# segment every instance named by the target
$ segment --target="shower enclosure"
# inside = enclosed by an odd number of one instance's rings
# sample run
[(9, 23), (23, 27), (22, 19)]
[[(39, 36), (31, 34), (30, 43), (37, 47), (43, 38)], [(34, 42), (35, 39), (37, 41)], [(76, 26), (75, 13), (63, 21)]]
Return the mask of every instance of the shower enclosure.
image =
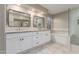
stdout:
[(79, 53), (79, 8), (75, 8), (77, 9), (71, 9), (69, 12), (69, 29), (70, 41), (70, 45), (71, 51), (73, 51), (75, 53)]

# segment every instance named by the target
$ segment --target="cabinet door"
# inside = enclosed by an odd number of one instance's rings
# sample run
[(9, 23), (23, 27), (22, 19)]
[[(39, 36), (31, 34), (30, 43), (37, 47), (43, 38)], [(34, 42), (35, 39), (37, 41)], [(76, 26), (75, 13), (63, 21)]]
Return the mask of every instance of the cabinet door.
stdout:
[(21, 49), (22, 51), (32, 48), (32, 42), (31, 33), (24, 33), (20, 35), (21, 43), (21, 47), (22, 45)]
[(17, 35), (9, 35), (7, 36), (6, 37), (6, 53), (10, 54), (14, 54), (20, 52), (21, 51), (20, 47), (21, 45), (20, 44), (20, 40), (19, 40)]
[(40, 36), (39, 34), (40, 38), (40, 44), (44, 44), (50, 41), (50, 32), (40, 32)]

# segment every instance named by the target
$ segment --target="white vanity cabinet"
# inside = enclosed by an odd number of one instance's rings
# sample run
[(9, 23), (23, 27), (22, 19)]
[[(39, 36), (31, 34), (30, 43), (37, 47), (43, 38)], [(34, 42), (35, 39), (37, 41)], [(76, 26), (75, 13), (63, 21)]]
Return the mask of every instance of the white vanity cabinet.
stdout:
[(20, 40), (18, 36), (18, 34), (7, 34), (6, 37), (6, 53), (15, 53), (20, 52), (21, 48)]
[(50, 37), (50, 31), (41, 31), (37, 32), (32, 32), (18, 33), (12, 33), (8, 34), (10, 33), (6, 34), (6, 53), (11, 54), (12, 53), (13, 54), (21, 52), (25, 50), (27, 50), (34, 47), (45, 44), (46, 43), (50, 41), (51, 40)]
[(19, 36), (20, 36), (19, 39), (21, 39), (21, 49), (22, 51), (32, 48), (32, 33), (30, 32), (31, 33), (28, 32), (26, 33), (20, 33)]
[(44, 31), (42, 32), (35, 32), (33, 35), (33, 47), (41, 45), (46, 43), (50, 41), (51, 40), (50, 37), (50, 32), (48, 31)]
[(6, 34), (6, 53), (13, 53), (11, 54), (16, 53), (18, 53), (25, 50), (32, 48), (32, 40), (30, 36), (27, 36), (31, 34), (29, 33), (21, 33), (15, 34), (17, 33), (13, 34)]

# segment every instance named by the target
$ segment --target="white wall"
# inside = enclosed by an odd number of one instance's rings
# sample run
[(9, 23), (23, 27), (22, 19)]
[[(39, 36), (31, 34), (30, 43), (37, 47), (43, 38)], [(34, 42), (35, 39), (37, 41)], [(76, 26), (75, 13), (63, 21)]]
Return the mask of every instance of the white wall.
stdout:
[(68, 12), (64, 12), (59, 14), (58, 14), (54, 16), (54, 27), (53, 25), (54, 28), (52, 29), (57, 30), (60, 31), (58, 30), (68, 31)]
[(68, 37), (68, 12), (65, 12), (55, 15), (53, 20), (54, 24), (52, 25), (53, 27), (51, 28), (55, 31), (53, 31), (53, 36), (55, 37), (54, 40), (56, 43), (59, 43), (67, 46), (68, 44), (68, 40), (69, 42)]
[(5, 22), (4, 24), (5, 16), (5, 6), (2, 4), (0, 4), (0, 53), (3, 53), (4, 51), (4, 43), (5, 43), (4, 39), (4, 35), (5, 25), (4, 26)]

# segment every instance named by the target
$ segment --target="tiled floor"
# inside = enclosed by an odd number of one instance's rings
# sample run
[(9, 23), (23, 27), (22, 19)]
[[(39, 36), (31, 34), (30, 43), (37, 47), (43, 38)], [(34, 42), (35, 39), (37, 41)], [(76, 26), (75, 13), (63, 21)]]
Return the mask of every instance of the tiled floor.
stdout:
[(74, 48), (74, 47), (71, 49), (68, 48), (60, 44), (54, 44), (50, 43), (50, 44), (45, 45), (41, 47), (29, 52), (29, 54), (70, 54), (79, 53), (79, 48), (77, 47)]
[(50, 44), (45, 45), (41, 47), (29, 52), (29, 54), (55, 54), (60, 53), (58, 54), (63, 53), (68, 53), (69, 49), (68, 49), (62, 45), (58, 44), (54, 44), (50, 43)]
[(79, 54), (79, 46), (77, 45), (73, 45), (72, 43), (71, 48), (71, 53), (78, 54)]

